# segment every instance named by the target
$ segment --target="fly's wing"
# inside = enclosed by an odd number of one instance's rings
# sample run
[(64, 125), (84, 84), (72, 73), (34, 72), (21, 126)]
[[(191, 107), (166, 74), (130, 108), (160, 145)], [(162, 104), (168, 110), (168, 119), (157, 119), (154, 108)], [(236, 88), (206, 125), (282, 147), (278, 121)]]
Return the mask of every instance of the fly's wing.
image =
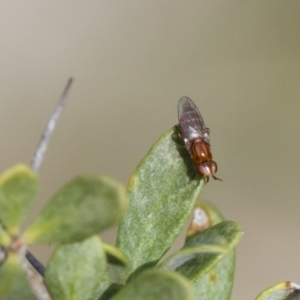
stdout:
[(209, 143), (209, 129), (205, 125), (202, 117), (198, 109), (194, 103), (190, 98), (184, 96), (179, 100), (178, 105), (178, 117), (183, 137), (185, 142), (190, 141), (198, 137), (205, 139), (205, 141)]

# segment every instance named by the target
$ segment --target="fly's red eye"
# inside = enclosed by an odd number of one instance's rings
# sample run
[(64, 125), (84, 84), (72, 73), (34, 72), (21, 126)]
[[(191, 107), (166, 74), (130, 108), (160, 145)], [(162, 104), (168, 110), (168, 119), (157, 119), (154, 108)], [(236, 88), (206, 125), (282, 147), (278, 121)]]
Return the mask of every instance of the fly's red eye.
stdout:
[(200, 173), (205, 176), (213, 176), (217, 171), (217, 164), (213, 161), (207, 161), (209, 162), (204, 162), (199, 165), (198, 164), (198, 169), (199, 173)]

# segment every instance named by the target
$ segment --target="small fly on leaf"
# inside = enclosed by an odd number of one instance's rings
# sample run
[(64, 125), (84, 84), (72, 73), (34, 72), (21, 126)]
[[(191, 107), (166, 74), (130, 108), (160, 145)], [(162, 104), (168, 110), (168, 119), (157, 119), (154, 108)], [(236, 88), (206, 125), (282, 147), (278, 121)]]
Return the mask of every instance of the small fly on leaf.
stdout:
[(181, 135), (188, 151), (196, 166), (196, 169), (200, 175), (207, 178), (207, 183), (210, 176), (217, 180), (221, 180), (214, 175), (217, 171), (217, 166), (216, 162), (212, 160), (212, 156), (210, 148), (210, 140), (209, 136), (210, 130), (206, 127), (202, 117), (198, 109), (194, 103), (190, 98), (184, 96), (179, 100), (178, 105), (178, 115), (179, 123), (181, 131)]

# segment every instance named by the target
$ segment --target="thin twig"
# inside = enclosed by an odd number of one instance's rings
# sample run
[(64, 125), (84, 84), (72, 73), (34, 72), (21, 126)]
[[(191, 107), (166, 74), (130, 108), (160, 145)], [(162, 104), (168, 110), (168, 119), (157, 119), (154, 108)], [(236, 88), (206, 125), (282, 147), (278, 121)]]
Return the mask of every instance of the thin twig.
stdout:
[(43, 278), (45, 273), (45, 268), (42, 263), (39, 262), (32, 253), (28, 250), (27, 249), (26, 256), (27, 259), (37, 272), (38, 272)]
[(66, 101), (68, 92), (73, 81), (73, 78), (70, 78), (62, 94), (59, 99), (54, 111), (51, 116), (45, 129), (41, 137), (36, 151), (32, 159), (30, 164), (31, 168), (34, 172), (37, 172), (43, 160), (44, 156), (45, 153), (52, 134), (54, 130), (61, 112)]
[[(42, 162), (49, 142), (58, 120), (58, 119), (66, 101), (68, 92), (69, 92), (71, 85), (73, 81), (73, 78), (70, 78), (67, 83), (66, 87), (61, 95), (53, 113), (52, 114), (42, 134), (37, 148), (35, 154), (34, 154), (30, 164), (31, 169), (36, 173), (37, 173)], [(28, 251), (26, 253), (26, 258), (39, 274), (44, 277), (44, 273), (45, 269), (43, 265)]]
[(33, 293), (36, 300), (50, 300), (52, 299), (44, 283), (43, 277), (40, 276), (26, 260), (22, 260), (22, 266), (25, 271), (25, 273)]

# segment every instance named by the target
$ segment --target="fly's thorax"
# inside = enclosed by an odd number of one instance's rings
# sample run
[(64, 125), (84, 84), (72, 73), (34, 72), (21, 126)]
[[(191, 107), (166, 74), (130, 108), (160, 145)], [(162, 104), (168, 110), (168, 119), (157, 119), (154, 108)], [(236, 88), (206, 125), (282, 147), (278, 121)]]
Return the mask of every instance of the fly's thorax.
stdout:
[(195, 138), (191, 144), (191, 148), (190, 149), (192, 157), (196, 165), (197, 164), (198, 165), (204, 162), (211, 161), (212, 159), (212, 155), (210, 149), (210, 145), (204, 139), (200, 138)]
[(210, 142), (210, 129), (206, 127), (206, 128), (202, 130), (203, 139), (209, 144)]

